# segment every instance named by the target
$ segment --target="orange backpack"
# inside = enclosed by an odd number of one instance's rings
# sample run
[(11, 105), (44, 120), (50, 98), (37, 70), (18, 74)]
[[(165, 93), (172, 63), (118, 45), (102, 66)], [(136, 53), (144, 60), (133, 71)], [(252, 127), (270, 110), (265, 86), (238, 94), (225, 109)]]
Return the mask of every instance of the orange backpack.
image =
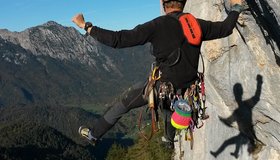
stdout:
[(186, 38), (189, 44), (197, 46), (201, 44), (202, 40), (202, 31), (200, 26), (197, 20), (192, 14), (188, 13), (183, 13), (178, 16), (178, 18), (176, 15), (176, 19), (178, 19), (182, 27), (184, 35)]

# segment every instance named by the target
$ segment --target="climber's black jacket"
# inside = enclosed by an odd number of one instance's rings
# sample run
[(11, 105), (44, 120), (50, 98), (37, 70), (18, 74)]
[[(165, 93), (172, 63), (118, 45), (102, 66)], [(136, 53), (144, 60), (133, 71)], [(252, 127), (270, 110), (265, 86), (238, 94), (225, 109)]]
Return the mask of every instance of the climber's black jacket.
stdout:
[[(180, 22), (174, 18), (170, 15), (161, 16), (153, 20), (143, 24), (136, 26), (134, 29), (130, 30), (113, 31), (107, 30), (94, 26), (91, 31), (90, 35), (102, 43), (109, 46), (116, 48), (121, 48), (134, 46), (138, 45), (142, 45), (148, 42), (152, 43), (153, 49), (153, 54), (156, 58), (157, 62), (161, 62), (165, 61), (170, 54), (179, 48), (181, 48), (183, 53), (179, 61), (176, 65), (169, 67), (163, 64), (160, 68), (162, 73), (161, 81), (168, 81), (172, 82), (175, 88), (183, 88), (187, 87), (187, 84), (197, 78), (197, 73), (200, 50), (201, 46), (193, 46), (187, 43), (187, 42), (182, 45), (185, 39)], [(239, 16), (239, 12), (231, 11), (228, 16), (225, 20), (220, 22), (216, 22), (206, 21), (201, 19), (197, 19), (201, 27), (203, 36), (202, 39), (203, 41), (215, 39), (225, 37), (231, 34)], [(181, 14), (178, 12), (174, 12), (173, 14)]]

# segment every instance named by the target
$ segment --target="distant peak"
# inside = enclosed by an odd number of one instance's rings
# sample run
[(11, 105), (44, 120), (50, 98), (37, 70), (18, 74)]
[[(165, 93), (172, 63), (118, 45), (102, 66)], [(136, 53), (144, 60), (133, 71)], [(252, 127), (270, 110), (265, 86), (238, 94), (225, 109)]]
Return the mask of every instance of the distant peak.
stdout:
[(55, 25), (58, 26), (56, 25), (62, 26), (60, 24), (54, 21), (49, 21), (45, 23), (44, 22), (43, 26), (51, 26)]
[(7, 29), (0, 29), (0, 32), (11, 32)]

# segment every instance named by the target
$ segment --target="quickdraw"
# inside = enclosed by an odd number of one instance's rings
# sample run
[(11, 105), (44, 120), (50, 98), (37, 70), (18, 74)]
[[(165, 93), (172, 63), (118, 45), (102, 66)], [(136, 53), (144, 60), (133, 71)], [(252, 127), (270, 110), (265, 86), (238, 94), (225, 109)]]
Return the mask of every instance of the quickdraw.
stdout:
[(205, 92), (205, 88), (204, 84), (203, 73), (199, 73), (199, 80), (195, 81), (195, 82), (191, 87), (187, 89), (185, 93), (184, 98), (189, 104), (192, 108), (192, 118), (194, 122), (195, 127), (199, 129), (199, 128), (203, 127), (204, 124), (202, 120), (206, 120), (210, 116), (206, 115), (206, 108), (205, 103), (206, 99)]
[(204, 75), (203, 73), (199, 73), (200, 85), (200, 92), (201, 96), (200, 94), (201, 99), (200, 97), (201, 103), (201, 107), (199, 113), (200, 111), (201, 119), (204, 120), (205, 120), (209, 118), (209, 115), (206, 115), (206, 109), (207, 107), (205, 105), (206, 101), (205, 86), (204, 79)]

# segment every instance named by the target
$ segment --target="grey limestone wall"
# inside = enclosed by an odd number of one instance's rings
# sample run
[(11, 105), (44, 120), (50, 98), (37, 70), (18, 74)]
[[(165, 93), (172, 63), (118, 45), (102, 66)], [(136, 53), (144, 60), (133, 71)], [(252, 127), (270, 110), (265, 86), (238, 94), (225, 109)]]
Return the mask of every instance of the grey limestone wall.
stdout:
[[(280, 40), (280, 4), (278, 0), (246, 0), (243, 5), (248, 9), (240, 15), (237, 26), (229, 37), (203, 43), (203, 47), (202, 52), (206, 66), (206, 89), (208, 112), (210, 118), (205, 122), (205, 126), (201, 129), (195, 130), (194, 137), (194, 149), (191, 151), (189, 142), (182, 141), (181, 150), (185, 152), (180, 159), (179, 150), (180, 150), (179, 143), (176, 143), (176, 153), (174, 159), (195, 160), (208, 160), (215, 159), (226, 160), (237, 159), (244, 160), (257, 159), (276, 160), (280, 159), (280, 65), (280, 56), (279, 52)], [(225, 19), (230, 8), (229, 0), (189, 0), (186, 5), (185, 12), (189, 12), (202, 19), (214, 21), (221, 21)], [(252, 152), (252, 146), (249, 139), (245, 137), (254, 137), (259, 140), (253, 140), (257, 145), (256, 149)]]

